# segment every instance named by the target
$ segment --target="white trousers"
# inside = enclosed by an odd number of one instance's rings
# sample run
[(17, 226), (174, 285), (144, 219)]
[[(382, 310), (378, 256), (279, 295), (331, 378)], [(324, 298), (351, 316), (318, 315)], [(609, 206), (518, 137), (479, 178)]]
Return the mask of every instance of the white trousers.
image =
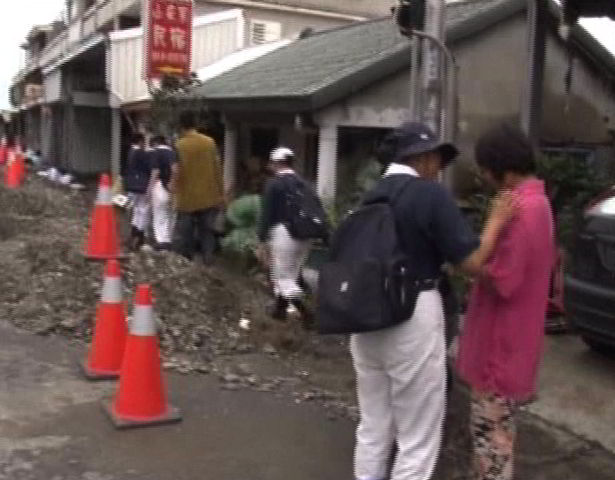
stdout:
[(389, 471), (393, 445), (397, 442), (398, 452), (393, 465), (391, 480), (428, 480), (432, 475), (439, 453), (445, 409), (446, 368), (444, 330), (444, 318), (441, 296), (436, 290), (422, 292), (419, 296), (414, 314), (410, 320), (391, 328), (378, 331), (353, 335), (351, 339), (351, 351), (357, 376), (357, 387), (361, 419), (357, 432), (355, 456), (355, 476), (357, 480), (385, 480)]
[(308, 240), (298, 240), (293, 238), (283, 224), (278, 224), (271, 229), (269, 243), (271, 255), (271, 278), (274, 289), (274, 294), (292, 300), (301, 298), (303, 292), (298, 283), (302, 268), (306, 261), (310, 250), (311, 242)]
[(151, 223), (151, 206), (149, 198), (146, 194), (132, 194), (133, 204), (133, 208), (131, 225), (143, 232), (146, 232)]
[(172, 198), (170, 194), (164, 187), (160, 180), (153, 187), (152, 196), (153, 230), (155, 239), (158, 244), (167, 243), (171, 243), (176, 216), (173, 207)]

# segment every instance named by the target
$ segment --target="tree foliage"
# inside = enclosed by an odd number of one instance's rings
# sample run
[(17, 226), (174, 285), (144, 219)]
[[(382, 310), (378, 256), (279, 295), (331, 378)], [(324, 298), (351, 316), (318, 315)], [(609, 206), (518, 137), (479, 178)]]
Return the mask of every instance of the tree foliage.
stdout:
[(180, 111), (189, 107), (188, 96), (191, 90), (203, 84), (193, 72), (188, 78), (169, 76), (163, 76), (157, 86), (150, 85), (149, 89), (152, 99), (150, 114), (151, 130), (168, 135), (170, 135), (175, 129)]

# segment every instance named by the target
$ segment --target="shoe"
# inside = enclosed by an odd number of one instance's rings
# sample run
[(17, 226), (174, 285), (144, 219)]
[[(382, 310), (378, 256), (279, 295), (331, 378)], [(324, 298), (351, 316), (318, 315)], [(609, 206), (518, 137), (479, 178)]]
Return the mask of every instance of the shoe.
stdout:
[(130, 247), (129, 247), (131, 251), (135, 252), (139, 250), (144, 243), (145, 237), (144, 232), (140, 231), (140, 230), (133, 226), (131, 229)]
[(296, 309), (300, 315), (300, 321), (302, 325), (305, 330), (314, 330), (315, 326), (315, 321), (313, 313), (309, 310), (301, 300), (294, 300), (290, 302)]
[(156, 243), (154, 247), (155, 250), (158, 251), (170, 251), (172, 250), (172, 246), (171, 243), (164, 242), (162, 243)]
[(277, 320), (283, 321), (287, 320), (287, 311), (289, 303), (288, 301), (282, 297), (277, 297), (275, 302), (269, 313), (271, 317)]

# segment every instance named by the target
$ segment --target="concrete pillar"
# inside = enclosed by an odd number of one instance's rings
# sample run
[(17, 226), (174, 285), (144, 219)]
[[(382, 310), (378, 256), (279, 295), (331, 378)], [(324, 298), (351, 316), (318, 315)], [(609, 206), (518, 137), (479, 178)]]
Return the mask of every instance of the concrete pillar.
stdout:
[(122, 136), (121, 127), (121, 110), (118, 108), (112, 108), (111, 111), (111, 172), (114, 179), (120, 175), (121, 161), (121, 140)]
[(319, 136), (318, 161), (317, 184), (317, 191), (322, 200), (326, 203), (332, 203), (335, 199), (336, 194), (337, 166), (338, 140), (338, 130), (337, 125), (325, 125), (320, 127)]
[(238, 125), (234, 122), (226, 120), (225, 123), (224, 151), (224, 169), (223, 173), (224, 181), (224, 190), (228, 195), (232, 195), (236, 184), (237, 162), (238, 140)]

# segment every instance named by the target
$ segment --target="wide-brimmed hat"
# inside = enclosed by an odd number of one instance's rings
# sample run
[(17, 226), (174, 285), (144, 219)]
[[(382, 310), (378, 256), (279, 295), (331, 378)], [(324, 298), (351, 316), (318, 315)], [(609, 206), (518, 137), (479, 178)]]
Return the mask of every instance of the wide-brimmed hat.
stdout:
[(429, 127), (423, 124), (415, 122), (408, 122), (403, 124), (394, 131), (392, 135), (395, 141), (395, 152), (393, 161), (397, 162), (402, 160), (408, 156), (437, 151), (441, 154), (443, 165), (445, 166), (451, 163), (459, 154), (459, 150), (451, 143), (441, 142)]

